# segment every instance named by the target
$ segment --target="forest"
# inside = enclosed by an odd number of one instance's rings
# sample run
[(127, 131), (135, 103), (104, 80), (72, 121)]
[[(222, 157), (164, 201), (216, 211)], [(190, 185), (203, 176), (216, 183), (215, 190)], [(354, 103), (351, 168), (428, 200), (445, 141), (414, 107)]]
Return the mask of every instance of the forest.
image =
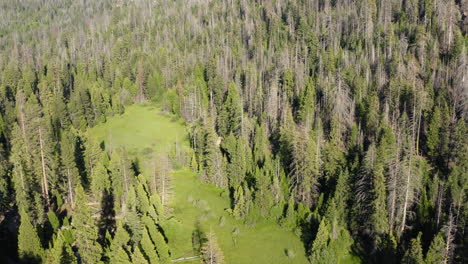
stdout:
[[(0, 9), (0, 263), (102, 264), (227, 263), (378, 263), (433, 264), (468, 263), (468, 0), (169, 0), (1, 0)], [(270, 254), (277, 260), (263, 260)]]

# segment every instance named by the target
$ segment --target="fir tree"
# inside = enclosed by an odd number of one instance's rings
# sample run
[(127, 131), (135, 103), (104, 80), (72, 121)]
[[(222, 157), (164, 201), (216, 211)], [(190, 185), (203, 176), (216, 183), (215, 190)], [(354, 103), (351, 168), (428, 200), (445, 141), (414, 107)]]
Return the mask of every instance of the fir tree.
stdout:
[(21, 211), (20, 215), (21, 217), (21, 223), (19, 227), (18, 236), (18, 253), (19, 257), (23, 262), (28, 263), (39, 263), (43, 255), (43, 248), (41, 247), (41, 243), (36, 231), (34, 227), (31, 222), (29, 215), (25, 211)]
[(145, 258), (141, 251), (140, 250), (138, 246), (137, 247), (136, 246), (132, 255), (132, 264), (148, 264), (148, 262)]
[(438, 233), (434, 238), (431, 243), (428, 251), (425, 260), (427, 264), (437, 264), (444, 263), (445, 257), (445, 242), (442, 233)]
[(98, 242), (98, 231), (92, 215), (91, 209), (88, 204), (88, 198), (81, 184), (78, 184), (75, 191), (76, 195), (76, 202), (75, 209), (72, 220), (72, 225), (75, 231), (74, 233), (75, 241), (81, 263), (90, 264), (100, 263), (102, 251), (102, 247)]
[(62, 232), (63, 231), (59, 231), (55, 237), (54, 241), (53, 242), (53, 247), (50, 248), (47, 252), (47, 256), (46, 261), (47, 263), (56, 264), (76, 264), (77, 260), (73, 252), (71, 247), (65, 240), (65, 238)]
[(233, 133), (238, 136), (241, 132), (242, 112), (237, 86), (233, 81), (229, 86), (226, 97), (223, 106), (218, 116), (217, 125), (218, 123), (218, 132), (222, 137), (230, 133)]
[(421, 243), (421, 233), (419, 233), (417, 237), (412, 239), (410, 247), (406, 252), (403, 258), (402, 263), (407, 264), (422, 264), (426, 263), (424, 261), (422, 248)]
[(157, 254), (156, 249), (152, 241), (151, 240), (146, 228), (143, 231), (143, 235), (141, 240), (140, 245), (144, 254), (146, 258), (150, 264), (155, 264), (160, 263), (159, 258)]

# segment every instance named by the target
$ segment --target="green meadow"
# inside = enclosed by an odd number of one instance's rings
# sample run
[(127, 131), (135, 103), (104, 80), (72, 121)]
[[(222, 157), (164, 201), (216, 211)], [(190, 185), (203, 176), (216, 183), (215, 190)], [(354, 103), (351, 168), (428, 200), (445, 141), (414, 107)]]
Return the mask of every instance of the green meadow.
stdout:
[[(199, 182), (195, 173), (187, 168), (181, 168), (172, 172), (171, 186), (172, 197), (167, 206), (166, 219), (162, 225), (171, 249), (172, 259), (194, 256), (193, 235), (198, 231), (205, 232), (214, 231), (225, 258), (226, 263), (240, 264), (259, 263), (308, 263), (303, 244), (298, 236), (290, 231), (281, 229), (276, 223), (266, 221), (248, 225), (231, 217), (227, 209), (231, 207), (228, 192), (220, 188)], [(157, 106), (143, 105), (134, 105), (127, 107), (123, 115), (112, 117), (105, 123), (97, 126), (90, 130), (91, 135), (97, 139), (105, 141), (106, 146), (119, 147), (124, 146), (130, 155), (138, 160), (143, 173), (148, 173), (151, 169), (149, 165), (151, 161), (159, 153), (172, 150), (177, 143), (180, 148), (189, 149), (187, 134), (184, 123), (170, 115), (162, 113)], [(199, 263), (199, 259), (184, 261), (180, 263)]]

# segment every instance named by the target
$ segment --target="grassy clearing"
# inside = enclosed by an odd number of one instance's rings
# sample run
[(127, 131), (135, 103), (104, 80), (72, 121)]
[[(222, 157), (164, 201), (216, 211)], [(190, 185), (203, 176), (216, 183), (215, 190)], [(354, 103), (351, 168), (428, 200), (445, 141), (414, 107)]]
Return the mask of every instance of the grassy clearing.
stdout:
[[(185, 169), (173, 173), (172, 181), (174, 196), (170, 202), (171, 212), (163, 227), (169, 242), (173, 258), (193, 255), (192, 236), (197, 229), (207, 232), (211, 227), (215, 232), (220, 246), (225, 256), (226, 263), (240, 264), (257, 263), (307, 263), (304, 247), (299, 238), (290, 231), (282, 230), (277, 224), (268, 222), (258, 224), (254, 226), (248, 226), (230, 216), (225, 209), (229, 208), (229, 200), (228, 193), (217, 187), (200, 183), (193, 172)], [(171, 149), (177, 141), (186, 148), (188, 148), (187, 136), (183, 124), (169, 115), (164, 115), (156, 107), (150, 106), (134, 105), (127, 108), (125, 114), (109, 119), (107, 123), (98, 125), (90, 131), (94, 137), (114, 147), (123, 146), (128, 150), (129, 154), (140, 161), (143, 172), (149, 171), (148, 163), (157, 153)], [(288, 257), (287, 252), (293, 256)], [(193, 263), (199, 263), (196, 259)]]
[[(179, 171), (174, 174), (175, 199), (172, 204), (174, 217), (166, 222), (165, 229), (171, 239), (170, 244), (174, 256), (181, 256), (192, 249), (192, 233), (199, 225), (202, 230), (207, 231), (212, 228), (215, 232), (226, 259), (226, 263), (307, 263), (302, 242), (292, 232), (280, 229), (278, 225), (271, 223), (264, 223), (249, 227), (245, 225), (240, 221), (234, 219), (225, 211), (229, 206), (228, 194), (220, 188), (200, 183), (191, 171)], [(296, 256), (290, 258), (285, 255), (287, 249)]]

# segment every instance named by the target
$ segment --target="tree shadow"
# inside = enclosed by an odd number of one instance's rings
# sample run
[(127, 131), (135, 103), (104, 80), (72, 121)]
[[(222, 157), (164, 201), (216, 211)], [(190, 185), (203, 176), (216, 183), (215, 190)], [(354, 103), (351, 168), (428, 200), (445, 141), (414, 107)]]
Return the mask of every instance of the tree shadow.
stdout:
[(192, 233), (192, 247), (194, 252), (200, 252), (203, 245), (207, 240), (205, 233), (200, 225), (201, 224), (197, 222), (195, 225), (195, 228)]
[(85, 157), (84, 155), (85, 151), (84, 141), (78, 136), (76, 138), (75, 147), (75, 151), (74, 155), (75, 161), (77, 167), (81, 182), (84, 187), (88, 187), (87, 172), (86, 174)]
[(107, 244), (106, 239), (106, 232), (113, 233), (116, 227), (115, 215), (114, 204), (114, 196), (111, 190), (105, 190), (102, 197), (101, 201), (101, 205), (102, 211), (101, 209), (98, 225), (99, 242), (103, 245)]

